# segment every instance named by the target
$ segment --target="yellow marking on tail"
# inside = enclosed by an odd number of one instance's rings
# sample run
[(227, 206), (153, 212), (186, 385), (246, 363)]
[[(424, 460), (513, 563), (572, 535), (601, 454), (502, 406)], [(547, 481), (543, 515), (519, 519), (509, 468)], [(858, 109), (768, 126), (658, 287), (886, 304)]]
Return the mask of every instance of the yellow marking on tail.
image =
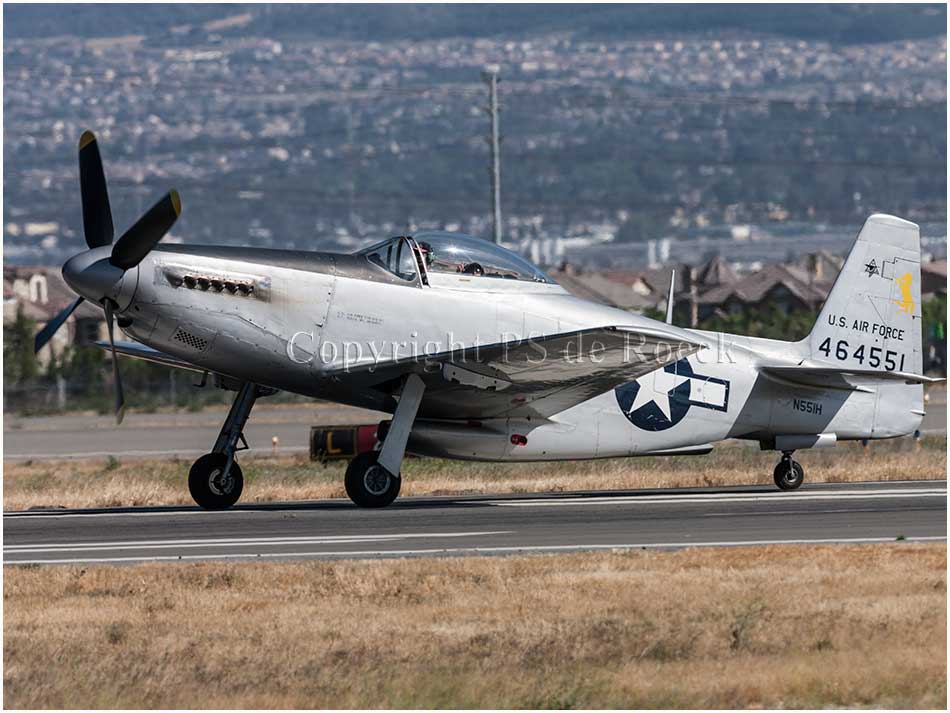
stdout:
[(899, 313), (913, 314), (915, 304), (913, 298), (911, 290), (912, 281), (912, 277), (911, 273), (905, 273), (902, 277), (895, 279), (900, 287), (902, 299), (899, 301), (895, 300), (894, 303), (900, 307)]

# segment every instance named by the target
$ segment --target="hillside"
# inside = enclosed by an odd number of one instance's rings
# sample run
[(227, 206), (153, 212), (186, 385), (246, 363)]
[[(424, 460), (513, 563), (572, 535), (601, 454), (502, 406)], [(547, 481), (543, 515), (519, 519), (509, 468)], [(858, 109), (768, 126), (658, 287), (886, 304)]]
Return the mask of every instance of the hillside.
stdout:
[(167, 34), (173, 27), (196, 26), (249, 12), (251, 22), (214, 30), (223, 34), (243, 34), (291, 37), (302, 35), (355, 40), (419, 40), (446, 37), (485, 37), (539, 35), (566, 32), (584, 36), (616, 39), (667, 34), (751, 32), (806, 39), (850, 43), (880, 42), (933, 36), (944, 33), (946, 10), (945, 5), (637, 5), (633, 6), (575, 5), (236, 5), (143, 4), (127, 5), (56, 5), (37, 4), (4, 6), (4, 39), (59, 36), (67, 26), (71, 33), (82, 37), (119, 36), (141, 34), (149, 36)]

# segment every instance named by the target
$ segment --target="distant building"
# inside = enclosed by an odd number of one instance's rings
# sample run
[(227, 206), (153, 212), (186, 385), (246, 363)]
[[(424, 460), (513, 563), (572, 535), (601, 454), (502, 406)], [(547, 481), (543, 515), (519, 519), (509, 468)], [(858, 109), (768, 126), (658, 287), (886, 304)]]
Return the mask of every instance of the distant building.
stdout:
[(921, 287), (922, 299), (926, 300), (934, 297), (947, 295), (947, 260), (943, 259), (924, 263), (921, 264)]
[(776, 306), (784, 312), (799, 310), (817, 310), (827, 297), (830, 285), (810, 279), (809, 274), (792, 266), (780, 265), (768, 265), (761, 270), (747, 275), (731, 283), (724, 283), (700, 293), (697, 298), (699, 306), (699, 319), (703, 319), (716, 313), (739, 314), (749, 307), (762, 308), (768, 306)]
[(843, 262), (841, 258), (824, 251), (805, 256), (795, 263), (768, 265), (757, 271), (741, 275), (722, 256), (715, 256), (704, 264), (693, 268), (683, 265), (640, 271), (611, 270), (579, 273), (567, 266), (551, 275), (569, 291), (580, 297), (623, 308), (638, 311), (649, 308), (665, 311), (672, 271), (676, 269), (675, 302), (679, 304), (695, 302), (695, 319), (699, 321), (715, 314), (738, 313), (750, 307), (777, 306), (784, 311), (802, 309), (817, 310), (826, 298)]
[(739, 274), (720, 256), (715, 256), (704, 266), (697, 270), (696, 278), (696, 282), (699, 287), (707, 289), (711, 289), (723, 285), (733, 284), (739, 281)]
[(652, 295), (639, 292), (633, 286), (606, 273), (590, 272), (579, 272), (566, 263), (558, 270), (551, 273), (551, 277), (557, 281), (567, 291), (580, 298), (623, 309), (640, 312), (656, 305)]
[[(55, 268), (5, 265), (3, 271), (3, 321), (5, 327), (15, 321), (18, 311), (22, 309), (24, 316), (35, 321), (38, 330), (77, 297), (64, 281), (59, 270)], [(108, 337), (103, 311), (85, 301), (73, 313), (64, 326), (38, 355), (40, 363), (46, 366), (52, 353), (60, 354), (67, 346), (89, 344)]]

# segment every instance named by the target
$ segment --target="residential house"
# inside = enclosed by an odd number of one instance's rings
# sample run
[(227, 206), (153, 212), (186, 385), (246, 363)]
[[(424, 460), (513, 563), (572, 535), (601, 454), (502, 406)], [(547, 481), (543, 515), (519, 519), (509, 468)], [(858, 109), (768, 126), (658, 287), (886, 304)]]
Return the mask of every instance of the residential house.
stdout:
[(939, 296), (946, 296), (947, 292), (947, 259), (926, 262), (921, 264), (921, 287), (922, 299), (926, 300)]
[[(69, 287), (58, 269), (47, 267), (9, 266), (5, 265), (3, 271), (3, 318), (5, 327), (13, 323), (20, 309), (27, 318), (36, 321), (37, 331), (77, 297)], [(72, 314), (65, 324), (38, 356), (41, 365), (45, 366), (53, 353), (59, 354), (71, 344), (85, 345), (108, 337), (103, 310), (84, 301)]]

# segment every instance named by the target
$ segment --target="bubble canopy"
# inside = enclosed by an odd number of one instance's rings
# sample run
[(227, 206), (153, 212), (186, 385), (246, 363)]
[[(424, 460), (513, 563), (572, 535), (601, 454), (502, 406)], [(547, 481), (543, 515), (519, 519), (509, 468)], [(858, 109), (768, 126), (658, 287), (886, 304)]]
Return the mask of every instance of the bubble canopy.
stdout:
[[(420, 231), (412, 236), (425, 257), (427, 272), (470, 275), (474, 277), (528, 281), (538, 283), (556, 284), (547, 275), (522, 257), (487, 240), (464, 234), (439, 231)], [(392, 238), (359, 251), (363, 255), (383, 266), (390, 265), (396, 267), (406, 259), (386, 260), (383, 256), (402, 252), (397, 245), (403, 238)]]

